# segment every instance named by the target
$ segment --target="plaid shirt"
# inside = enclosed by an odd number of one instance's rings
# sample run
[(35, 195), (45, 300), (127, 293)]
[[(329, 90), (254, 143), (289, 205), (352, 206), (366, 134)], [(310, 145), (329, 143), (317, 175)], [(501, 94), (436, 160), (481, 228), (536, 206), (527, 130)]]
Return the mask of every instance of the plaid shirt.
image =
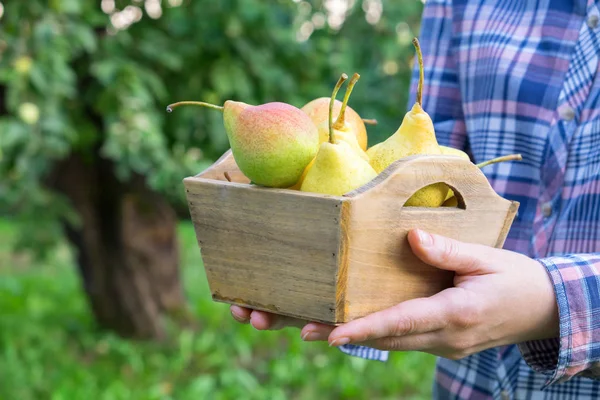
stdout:
[[(600, 23), (600, 2), (590, 0), (426, 0), (420, 37), (425, 65), (424, 108), (433, 118), (439, 143), (467, 150), (475, 162), (513, 153), (522, 153), (523, 161), (497, 164), (483, 169), (495, 191), (503, 197), (520, 202), (520, 208), (504, 247), (524, 254), (539, 261), (547, 270), (553, 282), (560, 316), (560, 339), (535, 341), (488, 350), (457, 361), (438, 358), (434, 394), (439, 399), (600, 399), (600, 240)], [(348, 354), (371, 359), (387, 360), (387, 352), (349, 345), (340, 349)], [(414, 84), (410, 105), (414, 101)]]

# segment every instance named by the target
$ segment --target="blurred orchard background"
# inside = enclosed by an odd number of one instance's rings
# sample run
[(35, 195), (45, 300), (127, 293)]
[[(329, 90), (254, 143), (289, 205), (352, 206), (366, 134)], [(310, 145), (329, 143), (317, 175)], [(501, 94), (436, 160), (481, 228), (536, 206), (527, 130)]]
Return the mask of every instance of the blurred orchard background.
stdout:
[(182, 179), (204, 169), (229, 148), (219, 112), (187, 107), (167, 115), (165, 105), (178, 100), (200, 100), (221, 104), (228, 98), (255, 104), (280, 100), (300, 107), (315, 97), (328, 96), (341, 72), (362, 74), (349, 103), (364, 118), (377, 118), (379, 125), (367, 127), (371, 146), (395, 132), (405, 112), (414, 50), (410, 41), (419, 31), (422, 0), (218, 0), (48, 0), (0, 0), (0, 400), (57, 399), (413, 399), (430, 397), (434, 358), (420, 353), (395, 353), (387, 364), (348, 357), (322, 343), (303, 343), (297, 330), (258, 333), (251, 326), (235, 324), (226, 306), (211, 300), (185, 200)]

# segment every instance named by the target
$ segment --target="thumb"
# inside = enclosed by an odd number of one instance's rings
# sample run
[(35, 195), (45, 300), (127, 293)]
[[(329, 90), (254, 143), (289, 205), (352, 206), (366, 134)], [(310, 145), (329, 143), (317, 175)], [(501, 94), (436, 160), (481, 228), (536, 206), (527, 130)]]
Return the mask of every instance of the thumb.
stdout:
[(415, 229), (408, 232), (408, 240), (413, 252), (419, 259), (428, 264), (441, 269), (454, 271), (461, 275), (483, 275), (494, 271), (490, 262), (493, 258), (492, 249), (486, 247), (481, 245), (462, 242), (439, 235), (429, 233), (421, 230)]

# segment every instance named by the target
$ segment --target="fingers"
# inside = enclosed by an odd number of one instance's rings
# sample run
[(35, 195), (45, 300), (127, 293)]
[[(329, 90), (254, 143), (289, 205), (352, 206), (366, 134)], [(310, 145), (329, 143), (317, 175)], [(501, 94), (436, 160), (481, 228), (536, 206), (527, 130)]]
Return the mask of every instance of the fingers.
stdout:
[(250, 322), (253, 327), (258, 330), (279, 330), (288, 327), (296, 327), (301, 328), (308, 322), (294, 318), (270, 313), (261, 311), (254, 310), (251, 314)]
[(443, 353), (444, 351), (440, 349), (441, 345), (439, 331), (437, 331), (399, 337), (386, 337), (355, 344), (358, 345), (381, 350), (394, 351), (418, 351), (427, 352), (432, 354), (439, 353)]
[(424, 262), (437, 268), (454, 271), (461, 275), (470, 275), (483, 274), (494, 272), (492, 262), (494, 249), (479, 245), (462, 242), (438, 235), (428, 233), (421, 230), (411, 230), (408, 235), (408, 240), (412, 250), (415, 255)]
[(298, 319), (274, 314), (262, 311), (254, 310), (243, 307), (233, 305), (229, 307), (233, 318), (237, 321), (244, 324), (251, 324), (256, 330), (279, 330), (286, 327), (296, 327), (301, 328), (308, 322)]
[(448, 317), (447, 304), (444, 300), (445, 295), (437, 295), (427, 298), (421, 298), (407, 301), (387, 309), (347, 323), (336, 328), (332, 331), (328, 339), (330, 345), (337, 346), (349, 343), (358, 343), (375, 340), (387, 337), (399, 337), (435, 331), (444, 328), (448, 323)]
[(385, 351), (416, 351), (423, 352), (437, 356), (455, 360), (459, 360), (479, 351), (475, 349), (465, 349), (448, 342), (443, 336), (442, 331), (436, 331), (423, 334), (412, 335), (403, 337), (388, 337), (362, 343), (358, 343), (358, 345)]
[(234, 305), (233, 305), (231, 306), (230, 307), (230, 311), (232, 315), (233, 318), (237, 321), (244, 324), (248, 324), (250, 321), (250, 317), (252, 310), (250, 309)]
[(302, 340), (307, 341), (326, 341), (333, 330), (334, 330), (335, 326), (318, 323), (312, 323), (305, 325), (301, 332), (301, 336)]

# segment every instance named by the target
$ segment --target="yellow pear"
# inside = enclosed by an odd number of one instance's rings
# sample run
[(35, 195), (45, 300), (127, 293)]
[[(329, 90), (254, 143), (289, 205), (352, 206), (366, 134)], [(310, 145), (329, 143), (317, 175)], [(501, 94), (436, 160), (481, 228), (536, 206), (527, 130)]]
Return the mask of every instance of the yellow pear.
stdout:
[(452, 195), (450, 198), (446, 199), (442, 205), (444, 207), (457, 207), (458, 205), (458, 201), (456, 197), (452, 191)]
[[(469, 156), (465, 152), (461, 150), (450, 147), (439, 145), (443, 155), (451, 155), (458, 156), (466, 160), (470, 160)], [(454, 193), (452, 189), (448, 189), (448, 192), (445, 200), (442, 206), (448, 206), (453, 207), (457, 206), (457, 201), (454, 197)], [(449, 201), (452, 197), (453, 201)]]
[(359, 157), (350, 147), (346, 142), (340, 141), (336, 143), (325, 142), (321, 145), (313, 166), (309, 170), (301, 186), (301, 191), (336, 195), (342, 195), (362, 186), (375, 178), (378, 175), (368, 162)]
[(316, 157), (316, 155), (307, 166), (304, 170), (303, 173), (297, 183), (287, 189), (294, 190), (300, 190), (300, 189), (305, 178), (308, 172), (312, 167), (315, 161)]
[[(359, 73), (355, 73), (350, 80), (337, 118), (333, 125), (333, 131), (334, 139), (337, 140), (346, 142), (358, 155), (366, 161), (370, 161), (366, 153), (361, 147), (358, 141), (354, 126), (345, 119), (348, 101), (354, 86), (360, 77)], [(329, 141), (329, 121), (326, 120), (318, 125), (320, 144)]]
[(369, 158), (369, 160), (373, 158), (374, 154), (376, 153), (378, 148), (382, 143), (378, 143), (367, 149), (366, 153)]
[(347, 74), (342, 74), (333, 91), (330, 103), (328, 124), (329, 128), (329, 140), (321, 144), (313, 163), (307, 171), (300, 188), (301, 191), (335, 195), (343, 195), (367, 183), (377, 176), (377, 172), (345, 141), (336, 139), (334, 132), (332, 115), (335, 98), (340, 87), (347, 78)]
[(454, 148), (446, 146), (441, 145), (439, 146), (443, 155), (453, 155), (458, 156), (467, 160), (470, 160), (469, 156), (464, 151)]
[[(350, 95), (354, 86), (360, 77), (356, 72), (350, 80), (341, 106), (336, 120), (333, 124), (333, 128), (334, 140), (346, 142), (361, 158), (368, 162), (369, 158), (366, 153), (359, 144), (357, 137), (360, 136), (357, 132), (354, 124), (350, 123), (346, 120), (346, 110), (351, 110), (347, 106)], [(319, 140), (321, 144), (329, 141), (329, 118), (318, 124)], [(307, 173), (314, 163), (314, 158), (308, 165), (299, 180), (289, 189), (294, 190), (300, 190)], [(347, 75), (346, 78), (342, 78), (342, 83), (347, 79)], [(335, 110), (335, 102), (334, 104), (334, 112)]]
[[(382, 143), (373, 147), (368, 153), (371, 165), (379, 173), (400, 158), (418, 154), (427, 154), (431, 155), (442, 154), (441, 150), (436, 138), (433, 123), (430, 117), (422, 108), (423, 62), (418, 39), (414, 38), (413, 43), (417, 51), (420, 73), (416, 101), (411, 110), (406, 113), (400, 126), (396, 132)], [(448, 193), (448, 186), (442, 183), (436, 183), (418, 190), (405, 202), (405, 206), (438, 207), (442, 205)]]
[[(337, 141), (342, 141), (348, 144), (353, 151), (359, 156), (363, 159), (368, 162), (369, 158), (364, 150), (360, 146), (352, 130), (346, 129), (351, 127), (346, 124), (341, 129), (337, 129), (334, 127), (333, 131), (334, 139)], [(320, 135), (322, 131), (328, 131), (328, 124), (326, 120), (320, 126), (319, 124), (318, 128)], [(320, 143), (324, 143), (330, 141), (328, 139)]]

